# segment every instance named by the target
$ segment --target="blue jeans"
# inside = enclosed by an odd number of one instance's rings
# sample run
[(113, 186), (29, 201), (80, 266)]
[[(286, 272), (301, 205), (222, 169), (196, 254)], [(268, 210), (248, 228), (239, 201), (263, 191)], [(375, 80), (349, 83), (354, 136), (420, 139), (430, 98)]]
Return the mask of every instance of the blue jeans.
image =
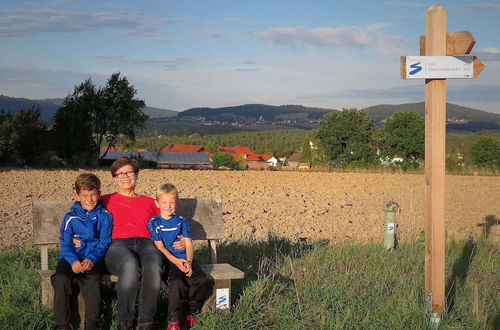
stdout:
[(164, 258), (150, 239), (139, 237), (133, 237), (122, 239), (114, 239), (110, 245), (105, 256), (105, 263), (109, 272), (114, 275), (118, 275), (117, 289), (118, 317), (120, 321), (126, 321), (130, 322), (134, 320), (136, 299), (139, 298), (138, 309), (138, 324), (148, 324), (154, 322), (154, 318), (157, 308), (157, 302), (161, 281), (161, 276)]

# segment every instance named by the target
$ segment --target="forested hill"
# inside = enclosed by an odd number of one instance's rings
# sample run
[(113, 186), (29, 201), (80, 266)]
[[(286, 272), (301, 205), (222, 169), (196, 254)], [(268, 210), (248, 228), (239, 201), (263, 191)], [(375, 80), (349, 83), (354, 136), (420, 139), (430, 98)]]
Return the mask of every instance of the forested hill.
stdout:
[(178, 113), (177, 117), (201, 117), (207, 120), (214, 120), (229, 121), (241, 119), (253, 119), (257, 120), (261, 117), (265, 120), (269, 121), (284, 120), (311, 119), (322, 119), (326, 113), (339, 110), (310, 107), (306, 107), (301, 105), (286, 105), (276, 106), (260, 104), (248, 104), (244, 105), (216, 108), (192, 108)]
[(41, 119), (47, 122), (51, 122), (55, 113), (60, 106), (60, 103), (54, 102), (54, 99), (39, 100), (22, 98), (16, 98), (0, 95), (0, 109), (13, 114), (17, 114), (21, 109), (31, 108), (35, 106), (40, 108), (41, 112)]
[[(15, 114), (22, 109), (36, 107), (40, 108), (41, 112), (41, 119), (49, 123), (53, 122), (53, 117), (58, 108), (61, 106), (64, 100), (63, 98), (37, 99), (17, 98), (0, 95), (0, 110), (2, 110)], [(143, 111), (151, 118), (168, 117), (176, 116), (178, 112), (173, 110), (150, 107), (146, 106)]]
[[(478, 121), (495, 123), (500, 124), (500, 114), (497, 114), (480, 110), (470, 108), (454, 104), (447, 103), (446, 116), (448, 120), (459, 119), (463, 119), (467, 121)], [(425, 103), (423, 101), (419, 103), (413, 103), (394, 105), (388, 105), (386, 104), (373, 106), (363, 109), (369, 116), (373, 122), (382, 122), (388, 117), (397, 112), (404, 111), (415, 111), (424, 116)]]

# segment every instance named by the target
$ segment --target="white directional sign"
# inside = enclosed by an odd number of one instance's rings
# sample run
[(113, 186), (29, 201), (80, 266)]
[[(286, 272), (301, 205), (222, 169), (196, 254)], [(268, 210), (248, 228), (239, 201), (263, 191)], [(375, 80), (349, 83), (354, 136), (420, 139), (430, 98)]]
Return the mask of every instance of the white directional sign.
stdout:
[(405, 70), (403, 79), (432, 79), (465, 78), (474, 78), (474, 56), (468, 55), (460, 55), (458, 56), (405, 56), (403, 60), (405, 63)]

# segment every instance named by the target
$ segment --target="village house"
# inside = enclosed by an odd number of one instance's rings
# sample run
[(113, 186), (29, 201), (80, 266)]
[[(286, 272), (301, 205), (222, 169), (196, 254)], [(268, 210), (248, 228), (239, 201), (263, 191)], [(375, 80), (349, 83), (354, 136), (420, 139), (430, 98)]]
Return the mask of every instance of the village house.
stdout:
[(278, 160), (274, 156), (267, 154), (259, 154), (255, 153), (247, 147), (219, 147), (219, 150), (229, 153), (233, 156), (233, 160), (238, 161), (241, 159), (244, 159), (250, 169), (269, 169), (269, 167), (276, 167)]
[[(155, 166), (159, 168), (182, 169), (211, 169), (212, 167), (208, 154), (204, 152), (159, 152), (161, 153), (142, 151), (141, 152), (135, 151), (108, 151), (108, 152), (103, 159), (106, 162), (111, 162), (119, 158), (124, 156), (137, 159), (142, 162), (145, 163), (149, 166)], [(101, 156), (105, 153), (101, 150)]]
[(296, 151), (295, 153), (290, 156), (287, 160), (288, 165), (292, 167), (293, 168), (297, 168), (299, 165), (300, 155), (300, 151)]
[(206, 147), (199, 145), (195, 145), (175, 144), (168, 144), (168, 145), (164, 147), (161, 151), (162, 153), (177, 152), (202, 152), (206, 153), (210, 156), (210, 152)]

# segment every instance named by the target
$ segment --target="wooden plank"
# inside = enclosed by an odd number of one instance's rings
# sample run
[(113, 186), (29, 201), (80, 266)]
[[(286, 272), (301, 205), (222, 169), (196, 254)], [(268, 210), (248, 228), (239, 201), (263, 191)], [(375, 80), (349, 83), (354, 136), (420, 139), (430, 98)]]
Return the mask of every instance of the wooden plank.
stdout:
[(221, 240), (224, 236), (222, 209), (222, 203), (220, 199), (210, 198), (211, 199), (181, 198), (180, 201), (177, 213), (188, 219), (188, 220), (194, 240), (205, 240), (212, 239)]
[[(181, 198), (179, 202), (179, 207), (177, 213), (188, 219), (194, 240), (221, 239), (224, 237), (222, 210), (222, 204), (220, 199), (211, 199)], [(59, 244), (59, 232), (60, 224), (64, 216), (70, 209), (75, 201), (39, 201), (33, 201), (33, 230), (34, 244)]]
[(48, 270), (48, 247), (47, 245), (44, 245), (40, 246), (40, 252), (41, 266), (41, 270), (46, 271), (44, 270)]
[(473, 64), (473, 75), (475, 79), (485, 68), (484, 64), (475, 56), (474, 55)]
[(226, 263), (220, 264), (206, 264), (200, 265), (205, 274), (209, 275), (211, 277), (215, 280), (238, 279), (243, 279), (245, 275), (244, 272)]
[(208, 255), (210, 264), (211, 263), (217, 263), (217, 241), (215, 240), (208, 240), (208, 245), (209, 255)]
[(406, 56), (401, 56), (400, 61), (401, 79), (406, 79)]
[[(445, 190), (445, 136), (446, 114), (446, 79), (427, 79), (425, 86), (425, 148), (426, 210), (426, 217), (425, 280), (426, 290), (432, 294), (432, 312), (443, 312), (444, 306), (444, 295), (445, 237), (444, 222)], [(434, 5), (426, 11), (426, 27), (425, 56), (446, 56), (446, 10), (438, 5)]]
[(64, 200), (66, 201), (33, 201), (33, 230), (34, 244), (59, 244), (59, 230), (61, 222), (64, 216), (69, 210), (74, 203), (74, 201)]
[[(470, 54), (470, 53), (476, 42), (470, 31), (460, 31), (456, 32), (446, 33), (446, 56), (459, 55)], [(420, 36), (420, 55), (425, 55), (425, 36)]]

